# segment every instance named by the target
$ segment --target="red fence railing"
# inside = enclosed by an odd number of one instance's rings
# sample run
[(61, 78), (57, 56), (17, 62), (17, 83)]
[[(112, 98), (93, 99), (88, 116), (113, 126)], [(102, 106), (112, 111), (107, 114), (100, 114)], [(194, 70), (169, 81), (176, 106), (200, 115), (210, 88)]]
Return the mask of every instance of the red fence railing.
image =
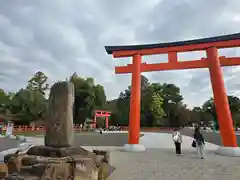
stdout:
[[(37, 133), (41, 133), (45, 132), (45, 127), (43, 126), (14, 126), (13, 131), (13, 133), (30, 133), (32, 132)], [(74, 125), (74, 128), (76, 132), (81, 132), (83, 128), (82, 129), (80, 125)], [(7, 126), (4, 126), (2, 129), (3, 132), (5, 132), (7, 128)]]
[[(45, 131), (45, 127), (43, 126), (14, 126), (13, 131), (13, 133), (44, 133)], [(141, 127), (141, 131), (144, 132), (153, 132), (168, 131), (172, 131), (173, 129), (174, 128), (166, 127)], [(80, 132), (84, 130), (83, 129), (80, 125), (76, 124), (75, 123), (74, 128), (76, 132)], [(121, 126), (120, 129), (122, 131), (128, 131), (128, 127), (126, 126)], [(5, 125), (2, 129), (2, 132), (5, 132), (7, 127)]]

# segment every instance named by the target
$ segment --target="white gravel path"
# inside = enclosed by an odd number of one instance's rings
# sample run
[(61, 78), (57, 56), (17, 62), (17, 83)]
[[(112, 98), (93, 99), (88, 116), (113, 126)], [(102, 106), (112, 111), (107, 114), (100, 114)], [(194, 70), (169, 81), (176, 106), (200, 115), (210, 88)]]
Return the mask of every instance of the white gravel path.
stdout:
[[(117, 168), (116, 169), (109, 178), (109, 180), (181, 180), (191, 180), (195, 179), (200, 180), (228, 180), (226, 179), (236, 180), (240, 180), (240, 158), (235, 158), (219, 156), (214, 153), (218, 146), (207, 142), (205, 148), (207, 156), (207, 160), (202, 160), (197, 157), (195, 149), (191, 147), (192, 139), (191, 137), (183, 136), (183, 142), (182, 146), (183, 152), (183, 156), (176, 156), (174, 150), (171, 134), (161, 133), (142, 133), (145, 135), (140, 138), (140, 144), (143, 144), (147, 148), (147, 152), (135, 153), (123, 152), (121, 147), (108, 146), (103, 147), (99, 146), (85, 146), (83, 147), (89, 150), (98, 149), (105, 149), (110, 151), (110, 163)], [(40, 145), (45, 143), (43, 138), (28, 138), (28, 142), (21, 145), (26, 147), (30, 144), (36, 144)], [(0, 153), (0, 157), (7, 153), (7, 151)], [(9, 152), (14, 150), (9, 150)]]

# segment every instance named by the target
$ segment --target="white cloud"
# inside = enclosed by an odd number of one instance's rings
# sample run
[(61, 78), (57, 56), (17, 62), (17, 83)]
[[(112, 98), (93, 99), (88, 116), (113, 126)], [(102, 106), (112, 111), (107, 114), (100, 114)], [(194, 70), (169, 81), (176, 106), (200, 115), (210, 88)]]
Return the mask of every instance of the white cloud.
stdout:
[[(15, 91), (25, 86), (29, 78), (38, 70), (45, 72), (49, 77), (51, 83), (57, 80), (63, 80), (75, 71), (82, 76), (91, 76), (99, 83), (104, 85), (109, 99), (114, 98), (130, 84), (131, 75), (114, 75), (114, 65), (124, 65), (132, 62), (130, 58), (114, 59), (105, 52), (104, 45), (110, 45), (135, 44), (165, 42), (212, 36), (240, 32), (240, 9), (239, 11), (240, 1), (236, 0), (227, 1), (223, 0), (197, 0), (193, 1), (189, 0), (176, 1), (160, 0), (147, 1), (143, 0), (125, 0), (119, 1), (103, 0), (99, 1), (95, 0), (55, 0), (49, 1), (45, 0), (37, 1), (28, 0), (22, 1), (15, 1), (1, 0), (0, 5), (0, 86), (8, 91)], [(174, 83), (180, 87), (186, 103), (192, 106), (201, 105), (212, 93), (208, 69), (188, 70), (161, 72), (143, 73), (153, 82), (162, 82)], [(229, 67), (224, 69), (225, 82), (229, 93), (240, 96), (238, 80), (239, 67)], [(158, 62), (166, 62), (166, 55), (145, 56), (142, 61), (151, 63)], [(181, 60), (199, 59), (206, 54), (200, 52), (179, 54)], [(235, 56), (240, 56), (240, 49), (231, 49), (227, 50), (221, 50), (220, 55)]]

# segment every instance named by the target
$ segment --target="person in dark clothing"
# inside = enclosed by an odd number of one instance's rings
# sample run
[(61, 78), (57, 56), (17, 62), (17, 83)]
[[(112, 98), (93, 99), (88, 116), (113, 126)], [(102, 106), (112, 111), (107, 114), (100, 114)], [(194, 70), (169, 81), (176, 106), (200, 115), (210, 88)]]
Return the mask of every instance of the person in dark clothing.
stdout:
[(194, 139), (196, 143), (196, 147), (198, 156), (202, 159), (203, 159), (207, 156), (205, 156), (204, 148), (205, 142), (203, 136), (200, 131), (200, 129), (201, 128), (197, 127), (195, 129), (194, 135)]
[(181, 150), (182, 136), (180, 132), (176, 129), (175, 129), (172, 134), (172, 138), (175, 145), (176, 154), (179, 155), (183, 154), (182, 153)]

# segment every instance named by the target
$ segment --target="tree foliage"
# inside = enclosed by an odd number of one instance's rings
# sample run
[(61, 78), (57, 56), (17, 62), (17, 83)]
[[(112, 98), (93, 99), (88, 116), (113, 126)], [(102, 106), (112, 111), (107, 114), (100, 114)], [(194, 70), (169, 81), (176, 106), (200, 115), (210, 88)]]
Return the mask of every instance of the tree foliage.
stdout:
[[(239, 126), (240, 122), (239, 115), (240, 117), (240, 99), (238, 97), (231, 95), (229, 95), (228, 98), (229, 105), (233, 120), (234, 124), (234, 125)], [(217, 123), (217, 116), (216, 110), (213, 97), (211, 98), (205, 102), (202, 106), (203, 113), (204, 112), (210, 114), (216, 122)], [(218, 124), (217, 124), (217, 128), (218, 128)]]
[(102, 109), (106, 102), (106, 97), (104, 87), (98, 84), (96, 86), (92, 78), (87, 78), (85, 79), (78, 76), (76, 72), (70, 77), (70, 81), (74, 84), (75, 92), (74, 113), (74, 119), (75, 123), (82, 124), (83, 124), (86, 118), (93, 118), (93, 113), (94, 109)]
[(48, 77), (43, 73), (44, 72), (39, 71), (28, 81), (28, 84), (26, 88), (27, 89), (31, 91), (36, 91), (42, 94), (43, 95), (45, 95), (46, 90), (50, 89), (49, 88), (49, 84), (47, 84)]
[[(216, 120), (217, 116), (213, 98), (208, 99), (202, 106), (194, 107), (191, 111), (183, 102), (183, 96), (181, 95), (180, 88), (173, 84), (163, 83), (164, 84), (150, 82), (147, 77), (141, 75), (141, 110), (140, 114), (141, 126), (167, 126), (176, 127), (187, 125), (193, 123), (202, 123), (207, 124), (211, 121)], [(104, 110), (111, 111), (112, 115), (109, 120), (110, 124), (117, 125), (128, 126), (129, 121), (131, 90), (131, 86), (127, 87), (125, 91), (120, 93), (118, 98), (107, 102), (107, 99), (104, 87), (99, 84), (95, 84), (94, 79), (89, 77), (85, 78), (78, 76), (76, 72), (66, 79), (74, 84), (75, 92), (75, 98), (73, 110), (74, 118), (74, 123), (80, 124), (84, 124), (85, 120), (94, 118), (94, 110)], [(33, 121), (41, 119), (44, 120), (47, 103), (46, 95), (49, 88), (48, 81), (48, 77), (43, 72), (39, 71), (30, 78), (26, 87), (21, 89), (15, 93), (7, 92), (0, 88), (0, 119), (13, 120), (22, 124), (28, 124)], [(235, 96), (228, 96), (230, 108), (235, 125), (240, 125), (240, 99)], [(104, 119), (99, 118), (99, 122), (101, 121), (104, 125)]]
[[(141, 76), (141, 126), (176, 126), (183, 125), (183, 123), (189, 123), (185, 121), (191, 121), (190, 118), (186, 118), (184, 113), (181, 113), (180, 108), (187, 111), (186, 107), (182, 105), (183, 98), (180, 93), (180, 88), (173, 84), (169, 84), (165, 83), (164, 84), (156, 83), (150, 83), (148, 79), (144, 76)], [(115, 109), (113, 114), (116, 119), (114, 122), (118, 122), (122, 125), (127, 125), (129, 117), (129, 108), (131, 92), (131, 85), (124, 91), (126, 92), (121, 92), (117, 100), (109, 103), (113, 106), (117, 106), (117, 110)], [(189, 112), (187, 117), (190, 117)], [(182, 118), (184, 121), (181, 121)]]
[[(7, 93), (0, 89), (0, 118), (8, 120), (16, 120), (16, 122), (23, 124), (28, 124), (33, 121), (41, 119), (44, 120), (45, 110), (46, 112), (47, 99), (45, 98), (46, 92), (49, 88), (49, 86), (47, 83), (48, 77), (44, 73), (39, 71), (29, 80), (26, 89), (21, 89), (16, 93)], [(69, 79), (75, 86), (75, 92), (74, 115), (74, 119), (75, 123), (84, 123), (86, 118), (92, 118), (93, 110), (98, 108), (102, 109), (106, 102), (106, 97), (104, 87), (98, 84), (95, 86), (93, 78), (86, 78), (86, 79), (79, 77), (75, 72)]]
[(16, 118), (21, 120), (22, 123), (27, 124), (32, 121), (36, 120), (41, 119), (45, 116), (44, 115), (46, 108), (46, 101), (44, 97), (40, 92), (36, 91), (31, 91), (27, 89), (20, 89), (13, 98), (12, 100), (9, 108), (11, 112), (15, 115)]

